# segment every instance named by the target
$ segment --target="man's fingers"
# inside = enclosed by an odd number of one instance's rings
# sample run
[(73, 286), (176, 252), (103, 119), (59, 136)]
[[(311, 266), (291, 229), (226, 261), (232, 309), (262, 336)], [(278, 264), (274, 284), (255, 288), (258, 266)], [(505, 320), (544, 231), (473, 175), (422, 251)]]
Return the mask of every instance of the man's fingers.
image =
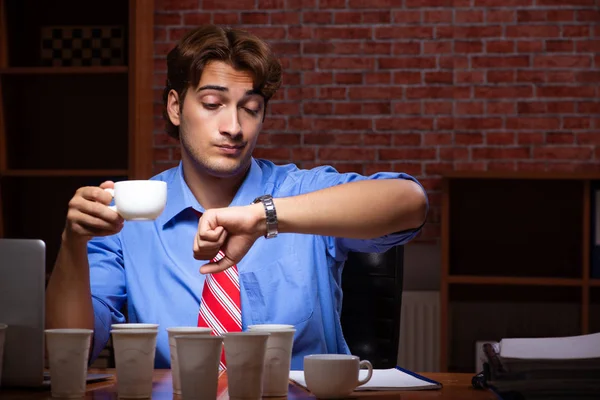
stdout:
[(119, 214), (112, 210), (102, 203), (82, 200), (82, 198), (74, 198), (71, 202), (72, 208), (76, 209), (83, 213), (103, 220), (115, 225), (123, 224), (123, 218)]
[(197, 236), (202, 240), (204, 241), (213, 242), (217, 242), (223, 234), (225, 232), (223, 226), (219, 226), (214, 229), (203, 229), (203, 227), (200, 228)]
[(195, 249), (193, 255), (195, 260), (212, 260), (217, 254), (219, 250), (219, 248), (209, 249), (203, 248), (202, 251), (198, 250)]
[(92, 226), (80, 222), (76, 222), (71, 226), (71, 230), (81, 236), (86, 236), (90, 237), (97, 236), (106, 236), (115, 234), (119, 232), (122, 228), (122, 227), (106, 229), (99, 228)]
[(69, 210), (69, 219), (75, 222), (85, 228), (91, 231), (109, 231), (118, 232), (121, 228), (123, 224), (123, 220), (115, 220), (109, 221), (81, 211), (79, 210)]
[(99, 187), (103, 189), (108, 188), (114, 188), (114, 182), (112, 181), (106, 181), (99, 185)]
[(204, 274), (221, 272), (235, 265), (235, 262), (227, 257), (224, 258), (217, 262), (205, 264), (200, 269), (200, 273)]
[(105, 205), (109, 205), (112, 200), (112, 195), (107, 191), (99, 187), (83, 187), (80, 193), (83, 198), (90, 201), (99, 202)]
[(119, 232), (123, 228), (124, 220), (119, 214), (107, 207), (112, 202), (112, 194), (105, 190), (114, 187), (113, 181), (105, 181), (98, 187), (87, 186), (79, 188), (69, 202), (68, 207), (66, 226), (66, 230), (81, 236), (108, 236)]
[(205, 234), (203, 237), (199, 232), (195, 237), (194, 245), (193, 248), (194, 258), (198, 260), (212, 260), (217, 254), (223, 245), (227, 236), (227, 232), (225, 231), (223, 227), (218, 227), (212, 232), (217, 232), (219, 235), (213, 234), (209, 235), (210, 237), (210, 241)]
[(214, 250), (218, 251), (222, 245), (226, 236), (224, 230), (220, 235), (216, 237), (212, 240), (206, 240), (202, 238), (200, 234), (195, 235), (195, 239), (194, 252), (201, 252), (208, 251), (212, 252)]

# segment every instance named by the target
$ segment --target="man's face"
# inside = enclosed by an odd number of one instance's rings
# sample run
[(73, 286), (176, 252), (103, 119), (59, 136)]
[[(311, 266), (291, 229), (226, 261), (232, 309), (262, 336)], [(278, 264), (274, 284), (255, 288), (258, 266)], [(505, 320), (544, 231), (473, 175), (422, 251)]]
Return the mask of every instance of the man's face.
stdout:
[(255, 146), (262, 124), (264, 109), (264, 98), (253, 90), (253, 78), (250, 73), (233, 69), (230, 65), (219, 61), (206, 64), (197, 88), (189, 87), (180, 113), (179, 108), (179, 100), (176, 92), (171, 91), (167, 105), (170, 118), (174, 125), (179, 126), (180, 136), (183, 149), (182, 157), (190, 159), (200, 170), (199, 172), (222, 178), (233, 177), (244, 174), (249, 166), (252, 152)]

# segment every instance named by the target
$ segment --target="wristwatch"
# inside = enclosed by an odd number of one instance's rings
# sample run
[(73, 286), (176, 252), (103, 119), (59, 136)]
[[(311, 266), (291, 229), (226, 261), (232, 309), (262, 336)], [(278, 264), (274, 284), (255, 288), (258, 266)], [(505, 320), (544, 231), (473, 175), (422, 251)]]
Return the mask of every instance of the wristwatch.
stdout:
[(256, 198), (253, 202), (253, 204), (261, 202), (265, 208), (266, 216), (266, 223), (267, 231), (264, 237), (268, 239), (275, 238), (278, 234), (278, 223), (276, 211), (272, 196), (270, 195), (264, 195)]

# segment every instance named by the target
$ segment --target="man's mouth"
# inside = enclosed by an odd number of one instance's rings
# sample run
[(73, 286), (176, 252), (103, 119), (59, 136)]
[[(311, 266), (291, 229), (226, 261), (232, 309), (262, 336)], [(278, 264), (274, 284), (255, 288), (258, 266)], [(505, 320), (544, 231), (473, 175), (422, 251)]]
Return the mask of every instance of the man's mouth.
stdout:
[(227, 155), (236, 156), (240, 155), (242, 151), (245, 146), (243, 145), (232, 145), (227, 144), (223, 145), (217, 145), (217, 146), (220, 150), (221, 153)]

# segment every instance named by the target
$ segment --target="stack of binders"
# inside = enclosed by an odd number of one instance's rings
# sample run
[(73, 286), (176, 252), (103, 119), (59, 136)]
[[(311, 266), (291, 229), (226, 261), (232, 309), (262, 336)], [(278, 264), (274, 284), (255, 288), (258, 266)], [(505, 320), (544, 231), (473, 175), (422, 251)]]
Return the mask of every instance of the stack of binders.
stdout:
[(486, 359), (484, 369), (486, 385), (496, 391), (504, 400), (513, 399), (600, 399), (600, 333), (579, 336), (542, 338), (514, 338), (502, 339), (498, 344), (485, 344), (483, 349)]

